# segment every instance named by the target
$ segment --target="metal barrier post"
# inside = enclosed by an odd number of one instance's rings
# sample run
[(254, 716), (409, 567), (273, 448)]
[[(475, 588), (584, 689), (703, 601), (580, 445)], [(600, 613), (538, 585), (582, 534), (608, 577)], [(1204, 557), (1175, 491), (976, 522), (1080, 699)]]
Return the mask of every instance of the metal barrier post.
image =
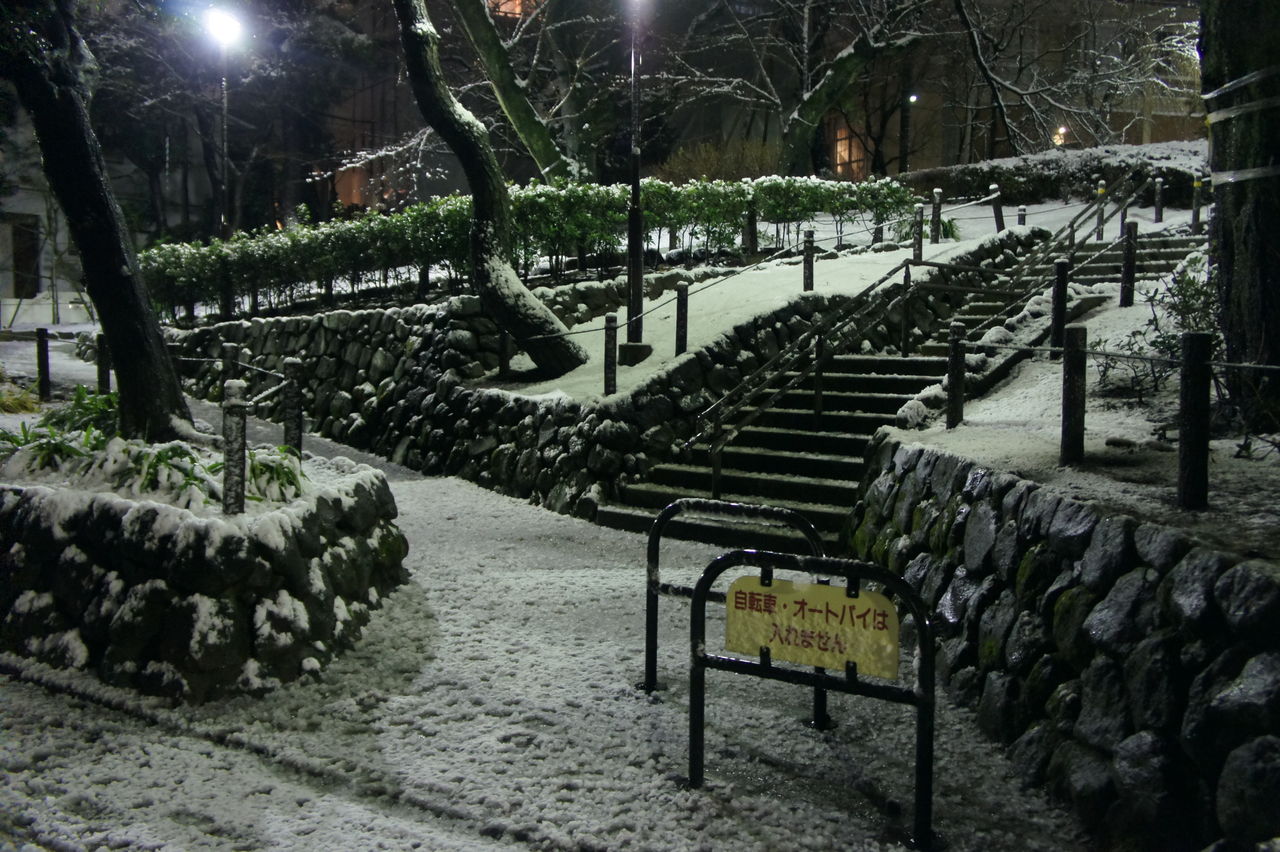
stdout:
[(1164, 183), (1163, 178), (1156, 178), (1154, 182), (1154, 202), (1153, 221), (1158, 224), (1163, 222), (1164, 212), (1163, 187)]
[(1106, 195), (1106, 186), (1105, 181), (1099, 180), (1097, 186), (1097, 190), (1098, 206), (1096, 218), (1095, 239), (1101, 242), (1104, 238), (1105, 214), (1105, 204), (1103, 201)]
[(940, 242), (942, 227), (942, 210), (943, 190), (940, 188), (933, 188), (933, 203), (931, 212), (930, 233), (930, 244), (936, 244)]
[[(1066, 321), (1067, 295), (1071, 268), (1071, 261), (1066, 258), (1060, 258), (1055, 261), (1055, 280), (1052, 292), (1051, 313), (1050, 346), (1053, 350), (1061, 350), (1064, 342), (1064, 332)], [(1061, 351), (1055, 351), (1050, 354), (1051, 360), (1056, 360), (1061, 357)]]
[(965, 347), (966, 327), (962, 322), (954, 321), (949, 325), (949, 341), (947, 371), (947, 404), (946, 429), (954, 429), (962, 422), (965, 398), (966, 368)]
[(109, 393), (111, 389), (111, 370), (112, 366), (111, 353), (105, 335), (100, 333), (96, 335), (97, 387), (98, 393), (103, 394)]
[(303, 433), (303, 421), (302, 386), (303, 374), (301, 358), (289, 357), (283, 361), (284, 384), (282, 398), (283, 445), (292, 448), (300, 454), (302, 449)]
[(814, 290), (814, 230), (806, 230), (804, 234), (803, 247), (803, 292), (809, 292)]
[(224, 382), (238, 378), (239, 372), (239, 365), (238, 361), (239, 353), (239, 347), (236, 343), (223, 342), (220, 347), (220, 356), (222, 364), (222, 378)]
[(248, 403), (245, 397), (247, 387), (245, 381), (232, 379), (224, 383), (223, 404), (223, 425), (224, 455), (222, 504), (224, 515), (243, 514), (245, 498), (245, 437)]
[(989, 186), (989, 193), (993, 195), (992, 202), (992, 206), (996, 232), (999, 233), (1005, 231), (1005, 223), (1002, 205), (1000, 195), (1000, 189), (998, 185), (994, 183)]
[(1084, 456), (1086, 373), (1086, 344), (1087, 332), (1085, 326), (1075, 325), (1065, 328), (1060, 455), (1060, 465), (1064, 466), (1081, 462)]
[(1134, 294), (1136, 274), (1137, 250), (1137, 240), (1138, 222), (1125, 222), (1124, 229), (1122, 270), (1119, 303), (1120, 307), (1131, 307), (1134, 303)]
[(1191, 230), (1194, 235), (1198, 235), (1202, 233), (1203, 226), (1201, 220), (1202, 190), (1203, 183), (1201, 177), (1197, 175), (1193, 181), (1193, 193), (1191, 217)]
[(677, 282), (676, 287), (676, 318), (675, 355), (683, 354), (687, 349), (688, 327), (688, 294), (689, 286), (687, 282)]
[(1017, 224), (1024, 227), (1027, 223), (1027, 207), (1023, 205), (1018, 206), (1017, 219)]
[(617, 392), (617, 362), (618, 358), (617, 345), (617, 328), (618, 320), (616, 314), (610, 314), (605, 317), (604, 383), (604, 395), (610, 395)]
[(913, 249), (913, 258), (918, 261), (922, 259), (923, 231), (923, 223), (924, 205), (921, 203), (916, 203), (913, 215), (912, 237)]
[(1182, 335), (1178, 464), (1178, 503), (1181, 508), (1195, 510), (1208, 507), (1208, 469), (1210, 426), (1210, 398), (1212, 371), (1209, 365), (1213, 343), (1212, 334), (1201, 332), (1187, 332)]
[(36, 328), (37, 381), (38, 397), (41, 402), (47, 402), (51, 400), (51, 381), (49, 359), (49, 343), (48, 328)]
[(902, 357), (908, 357), (910, 350), (910, 314), (911, 280), (910, 266), (906, 265), (903, 270), (903, 291), (901, 301), (900, 340), (900, 352)]

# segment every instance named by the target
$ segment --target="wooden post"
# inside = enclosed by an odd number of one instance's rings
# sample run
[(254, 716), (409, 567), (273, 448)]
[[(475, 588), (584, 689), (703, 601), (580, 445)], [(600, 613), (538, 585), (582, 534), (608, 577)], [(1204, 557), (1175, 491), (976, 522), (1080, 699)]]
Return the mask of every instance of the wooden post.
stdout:
[(752, 256), (758, 253), (758, 215), (754, 200), (748, 205), (746, 222), (744, 234), (744, 249), (748, 257)]
[(111, 389), (111, 353), (105, 335), (99, 332), (96, 336), (97, 384), (99, 394), (109, 393)]
[(1055, 261), (1055, 280), (1052, 292), (1050, 346), (1054, 350), (1050, 356), (1053, 361), (1061, 357), (1061, 350), (1064, 345), (1064, 340), (1067, 305), (1067, 297), (1071, 266), (1071, 261), (1066, 258), (1060, 258)]
[(917, 203), (914, 210), (912, 235), (913, 241), (913, 258), (918, 261), (922, 259), (923, 231), (924, 204)]
[(963, 420), (965, 396), (966, 370), (965, 346), (966, 328), (962, 322), (954, 321), (949, 325), (949, 341), (947, 369), (947, 402), (946, 429), (955, 429)]
[(1208, 471), (1210, 424), (1210, 399), (1212, 371), (1209, 364), (1212, 352), (1213, 338), (1211, 334), (1202, 332), (1185, 332), (1182, 337), (1178, 463), (1178, 503), (1182, 509), (1199, 510), (1208, 507)]
[(223, 426), (224, 454), (222, 506), (225, 515), (243, 514), (245, 498), (245, 428), (247, 416), (246, 385), (245, 381), (232, 379), (224, 383), (223, 404)]
[(1201, 177), (1197, 175), (1193, 181), (1193, 193), (1191, 217), (1191, 230), (1194, 235), (1198, 235), (1202, 233), (1203, 228), (1201, 220), (1202, 189), (1203, 183)]
[(283, 363), (284, 383), (282, 397), (283, 445), (292, 448), (300, 454), (302, 449), (303, 433), (303, 403), (302, 390), (303, 372), (301, 359), (294, 357), (286, 357)]
[(1024, 227), (1027, 223), (1027, 207), (1023, 205), (1018, 206), (1017, 219), (1017, 224)]
[(1134, 305), (1134, 294), (1136, 274), (1136, 259), (1138, 222), (1126, 222), (1124, 230), (1122, 270), (1119, 304), (1122, 308)]
[(1002, 205), (1001, 206), (1000, 189), (998, 185), (994, 183), (989, 186), (989, 193), (993, 195), (992, 202), (992, 206), (996, 232), (999, 233), (1005, 231), (1005, 223)]
[(617, 365), (618, 361), (617, 340), (617, 331), (618, 319), (616, 313), (607, 315), (605, 319), (604, 383), (604, 392), (606, 396), (617, 392)]
[(49, 359), (49, 343), (48, 328), (36, 328), (37, 385), (38, 397), (41, 402), (47, 402), (51, 400), (51, 381)]
[(910, 350), (910, 311), (911, 289), (911, 278), (910, 265), (904, 267), (903, 274), (903, 288), (901, 300), (900, 341), (900, 352), (902, 357), (908, 357)]
[(689, 286), (687, 282), (677, 282), (676, 287), (676, 318), (675, 355), (682, 355), (687, 349), (688, 325), (688, 292)]
[(1097, 186), (1097, 193), (1098, 207), (1096, 217), (1095, 239), (1101, 242), (1104, 238), (1105, 212), (1105, 206), (1106, 186), (1105, 181), (1099, 180)]
[(1074, 325), (1065, 329), (1065, 348), (1063, 360), (1063, 378), (1060, 461), (1063, 466), (1083, 462), (1084, 450), (1086, 378), (1086, 347), (1087, 331), (1085, 326)]
[(942, 210), (943, 190), (940, 188), (933, 188), (933, 201), (931, 213), (930, 232), (930, 244), (937, 244), (940, 242), (942, 227)]
[(814, 288), (814, 230), (806, 230), (804, 234), (803, 247), (803, 292), (812, 292)]
[(224, 382), (239, 378), (239, 347), (236, 343), (225, 342), (220, 345), (220, 355), (222, 363), (222, 378)]
[(1162, 178), (1156, 178), (1154, 182), (1154, 202), (1153, 221), (1158, 224), (1163, 222), (1164, 211), (1163, 188), (1164, 182)]

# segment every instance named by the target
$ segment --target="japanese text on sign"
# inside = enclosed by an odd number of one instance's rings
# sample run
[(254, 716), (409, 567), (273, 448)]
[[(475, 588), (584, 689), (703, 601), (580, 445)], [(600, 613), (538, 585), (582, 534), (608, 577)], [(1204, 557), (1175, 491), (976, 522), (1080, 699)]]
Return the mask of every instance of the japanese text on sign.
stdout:
[(859, 673), (889, 679), (896, 679), (899, 659), (899, 627), (896, 607), (882, 594), (866, 591), (849, 598), (844, 587), (776, 580), (768, 587), (761, 584), (759, 577), (747, 576), (733, 581), (727, 597), (726, 647), (728, 651), (754, 656), (759, 655), (761, 647), (768, 647), (773, 659), (826, 668), (842, 669), (847, 661), (856, 662)]

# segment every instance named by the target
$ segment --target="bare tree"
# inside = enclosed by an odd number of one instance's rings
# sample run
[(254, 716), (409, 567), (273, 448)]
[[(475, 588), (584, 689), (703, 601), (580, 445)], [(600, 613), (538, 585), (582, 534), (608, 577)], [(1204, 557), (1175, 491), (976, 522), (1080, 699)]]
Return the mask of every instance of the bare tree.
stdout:
[(191, 419), (141, 276), (122, 214), (111, 189), (101, 151), (89, 121), (86, 79), (94, 73), (95, 62), (74, 24), (75, 0), (24, 0), (9, 5), (13, 15), (0, 26), (0, 74), (12, 82), (35, 127), (47, 180), (66, 216), (69, 230), (81, 254), (88, 294), (94, 303), (115, 362), (120, 396), (120, 431), (127, 436), (159, 441), (179, 436), (178, 422)]
[(462, 164), (471, 188), (474, 208), (470, 239), (472, 281), (488, 313), (515, 338), (540, 368), (552, 375), (560, 375), (586, 362), (586, 352), (563, 333), (567, 330), (561, 321), (523, 285), (507, 260), (511, 230), (509, 196), (484, 126), (458, 103), (445, 83), (439, 59), (439, 35), (428, 16), (423, 0), (393, 0), (400, 27), (410, 82), (424, 118), (448, 144)]

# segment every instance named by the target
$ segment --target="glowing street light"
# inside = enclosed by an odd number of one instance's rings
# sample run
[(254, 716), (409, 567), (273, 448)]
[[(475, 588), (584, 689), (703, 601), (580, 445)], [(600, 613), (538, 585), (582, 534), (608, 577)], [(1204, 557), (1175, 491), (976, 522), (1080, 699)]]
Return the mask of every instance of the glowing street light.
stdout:
[(1062, 146), (1065, 142), (1068, 129), (1066, 126), (1059, 126), (1056, 133), (1053, 135), (1052, 140), (1055, 146)]
[[(223, 197), (220, 213), (221, 219), (220, 228), (223, 239), (230, 238), (230, 188), (228, 184), (228, 95), (227, 51), (240, 40), (243, 29), (241, 22), (234, 14), (222, 8), (212, 7), (204, 13), (203, 20), (206, 31), (219, 48), (221, 71), (221, 84), (220, 169)], [(230, 306), (223, 305), (228, 311)]]
[(911, 94), (904, 97), (901, 107), (900, 116), (899, 140), (900, 144), (899, 161), (899, 174), (909, 171), (910, 148), (911, 140), (911, 108), (919, 99), (917, 94)]

